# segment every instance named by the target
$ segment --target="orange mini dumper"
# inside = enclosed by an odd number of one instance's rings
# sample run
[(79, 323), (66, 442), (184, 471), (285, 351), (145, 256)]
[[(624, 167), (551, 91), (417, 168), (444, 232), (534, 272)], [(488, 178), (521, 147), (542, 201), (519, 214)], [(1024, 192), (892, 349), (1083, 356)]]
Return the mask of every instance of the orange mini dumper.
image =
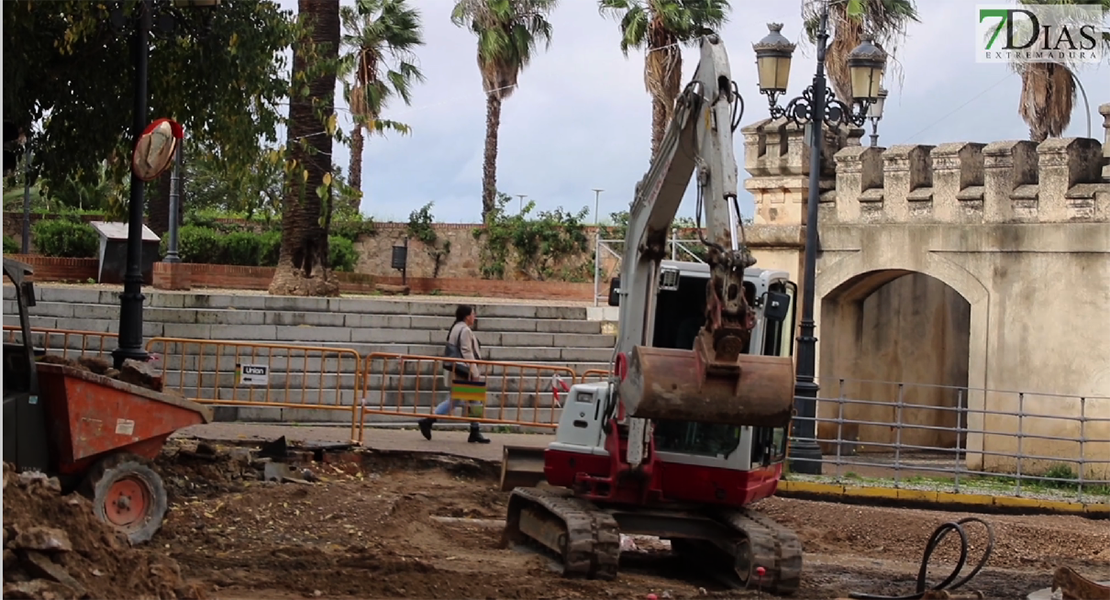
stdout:
[(33, 269), (24, 263), (4, 258), (4, 273), (14, 284), (19, 310), (22, 344), (3, 344), (4, 373), (3, 382), (4, 461), (13, 463), (20, 471), (39, 471), (58, 476), (65, 492), (76, 490), (91, 499), (96, 515), (125, 534), (134, 543), (146, 542), (160, 529), (168, 505), (162, 478), (152, 468), (152, 461), (161, 450), (166, 439), (178, 429), (212, 421), (210, 407), (65, 365), (36, 363), (27, 309), (35, 303), (33, 285), (24, 279)]

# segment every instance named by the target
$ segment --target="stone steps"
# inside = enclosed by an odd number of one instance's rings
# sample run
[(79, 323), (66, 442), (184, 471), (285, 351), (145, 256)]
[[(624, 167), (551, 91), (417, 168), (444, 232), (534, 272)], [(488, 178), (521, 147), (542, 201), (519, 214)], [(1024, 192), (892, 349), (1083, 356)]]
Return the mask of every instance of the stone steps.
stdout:
[[(153, 338), (288, 345), (355, 350), (365, 360), (371, 355), (367, 402), (374, 406), (430, 407), (447, 398), (441, 367), (431, 362), (405, 361), (403, 374), (400, 360), (385, 355), (439, 356), (456, 306), (429, 300), (361, 298), (307, 298), (171, 292), (144, 289), (144, 343)], [(602, 333), (602, 322), (587, 318), (592, 314), (583, 306), (536, 306), (520, 304), (483, 304), (475, 298), (479, 320), (476, 330), (487, 360), (534, 365), (539, 368), (488, 367), (488, 407), (551, 407), (550, 381), (555, 367), (569, 367), (580, 375), (591, 369), (605, 369), (611, 359), (615, 336)], [(359, 366), (342, 354), (310, 349), (307, 361), (301, 351), (222, 344), (216, 357), (214, 345), (166, 340), (151, 347), (165, 364), (167, 385), (199, 399), (248, 400), (248, 388), (236, 385), (236, 363), (268, 364), (270, 368), (270, 401), (296, 403), (322, 401), (350, 406), (364, 382), (355, 381)], [(110, 333), (118, 329), (119, 290), (37, 285), (37, 305), (31, 309), (32, 327)], [(343, 411), (253, 407), (239, 407), (218, 412), (241, 419), (319, 421), (346, 421)], [(98, 353), (101, 338), (51, 336), (49, 347)], [(5, 325), (18, 325), (12, 286), (3, 287)], [(265, 397), (265, 388), (255, 388), (254, 401)], [(397, 419), (381, 415), (367, 415), (369, 421)], [(116, 344), (109, 338), (102, 349), (109, 353)], [(439, 391), (430, 392), (434, 379)]]

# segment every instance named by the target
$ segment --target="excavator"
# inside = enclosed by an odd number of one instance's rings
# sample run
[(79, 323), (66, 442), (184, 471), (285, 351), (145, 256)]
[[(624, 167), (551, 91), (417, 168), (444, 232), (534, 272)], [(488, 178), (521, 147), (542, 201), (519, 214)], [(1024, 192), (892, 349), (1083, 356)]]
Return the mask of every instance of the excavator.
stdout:
[[(510, 492), (502, 546), (531, 546), (556, 558), (564, 576), (606, 580), (617, 576), (622, 534), (654, 536), (670, 542), (672, 552), (736, 586), (789, 596), (799, 588), (803, 549), (796, 534), (748, 506), (775, 493), (785, 460), (787, 431), (793, 414), (793, 318), (797, 288), (783, 271), (759, 269), (745, 243), (737, 198), (738, 170), (732, 144), (743, 107), (720, 36), (711, 32), (702, 37), (697, 72), (680, 95), (660, 148), (638, 186), (631, 208), (619, 278), (612, 282), (609, 304), (620, 306), (617, 340), (608, 381), (572, 385), (563, 407), (554, 442), (541, 449), (506, 446), (502, 466), (502, 489)], [(696, 175), (696, 225), (708, 255), (704, 265), (664, 261), (668, 231), (691, 179)]]

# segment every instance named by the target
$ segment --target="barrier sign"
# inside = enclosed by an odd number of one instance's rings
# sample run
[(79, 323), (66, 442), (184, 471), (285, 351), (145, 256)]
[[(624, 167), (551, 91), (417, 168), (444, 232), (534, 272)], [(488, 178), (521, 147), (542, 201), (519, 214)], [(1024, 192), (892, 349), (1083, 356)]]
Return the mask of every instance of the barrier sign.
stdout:
[(268, 386), (268, 379), (269, 369), (268, 365), (261, 365), (243, 364), (237, 366), (237, 379), (241, 385), (260, 386)]

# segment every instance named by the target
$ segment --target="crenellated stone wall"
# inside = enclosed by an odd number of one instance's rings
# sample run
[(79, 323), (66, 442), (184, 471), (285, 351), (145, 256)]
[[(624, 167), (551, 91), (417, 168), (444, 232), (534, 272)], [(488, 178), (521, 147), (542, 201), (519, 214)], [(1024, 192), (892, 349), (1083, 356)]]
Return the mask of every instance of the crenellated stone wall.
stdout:
[[(1077, 459), (1079, 421), (1008, 416), (1017, 412), (1078, 417), (1081, 405), (1087, 418), (1110, 418), (1110, 246), (1110, 106), (1102, 105), (1106, 139), (1061, 138), (1044, 141), (961, 142), (935, 145), (896, 145), (888, 148), (861, 146), (862, 130), (826, 131), (820, 182), (819, 247), (816, 276), (818, 367), (822, 398), (844, 397), (892, 404), (900, 394), (902, 401), (936, 408), (900, 411), (904, 428), (888, 426), (897, 412), (889, 405), (844, 405), (843, 419), (862, 423), (822, 424), (818, 429), (826, 450), (856, 451), (896, 440), (926, 446), (967, 446), (969, 466), (1005, 471), (1015, 466), (989, 452), (1016, 451), (1018, 433), (1062, 437), (1060, 441), (1024, 437), (1022, 452), (1051, 458), (1023, 463), (1022, 471), (1044, 470), (1056, 459)], [(803, 271), (809, 155), (804, 129), (784, 121), (765, 120), (744, 128), (746, 187), (755, 197), (755, 223), (746, 233), (760, 266), (786, 269), (800, 282), (807, 276)], [(1110, 421), (1085, 425), (1083, 452), (1087, 459), (1110, 455)], [(834, 419), (840, 410), (835, 402), (821, 401), (820, 416)], [(970, 429), (984, 429), (989, 433), (957, 435), (951, 430), (962, 418)], [(1087, 466), (1086, 477), (1110, 472), (1110, 465)], [(905, 382), (901, 391), (875, 380)], [(1027, 396), (982, 390), (1023, 390)]]

